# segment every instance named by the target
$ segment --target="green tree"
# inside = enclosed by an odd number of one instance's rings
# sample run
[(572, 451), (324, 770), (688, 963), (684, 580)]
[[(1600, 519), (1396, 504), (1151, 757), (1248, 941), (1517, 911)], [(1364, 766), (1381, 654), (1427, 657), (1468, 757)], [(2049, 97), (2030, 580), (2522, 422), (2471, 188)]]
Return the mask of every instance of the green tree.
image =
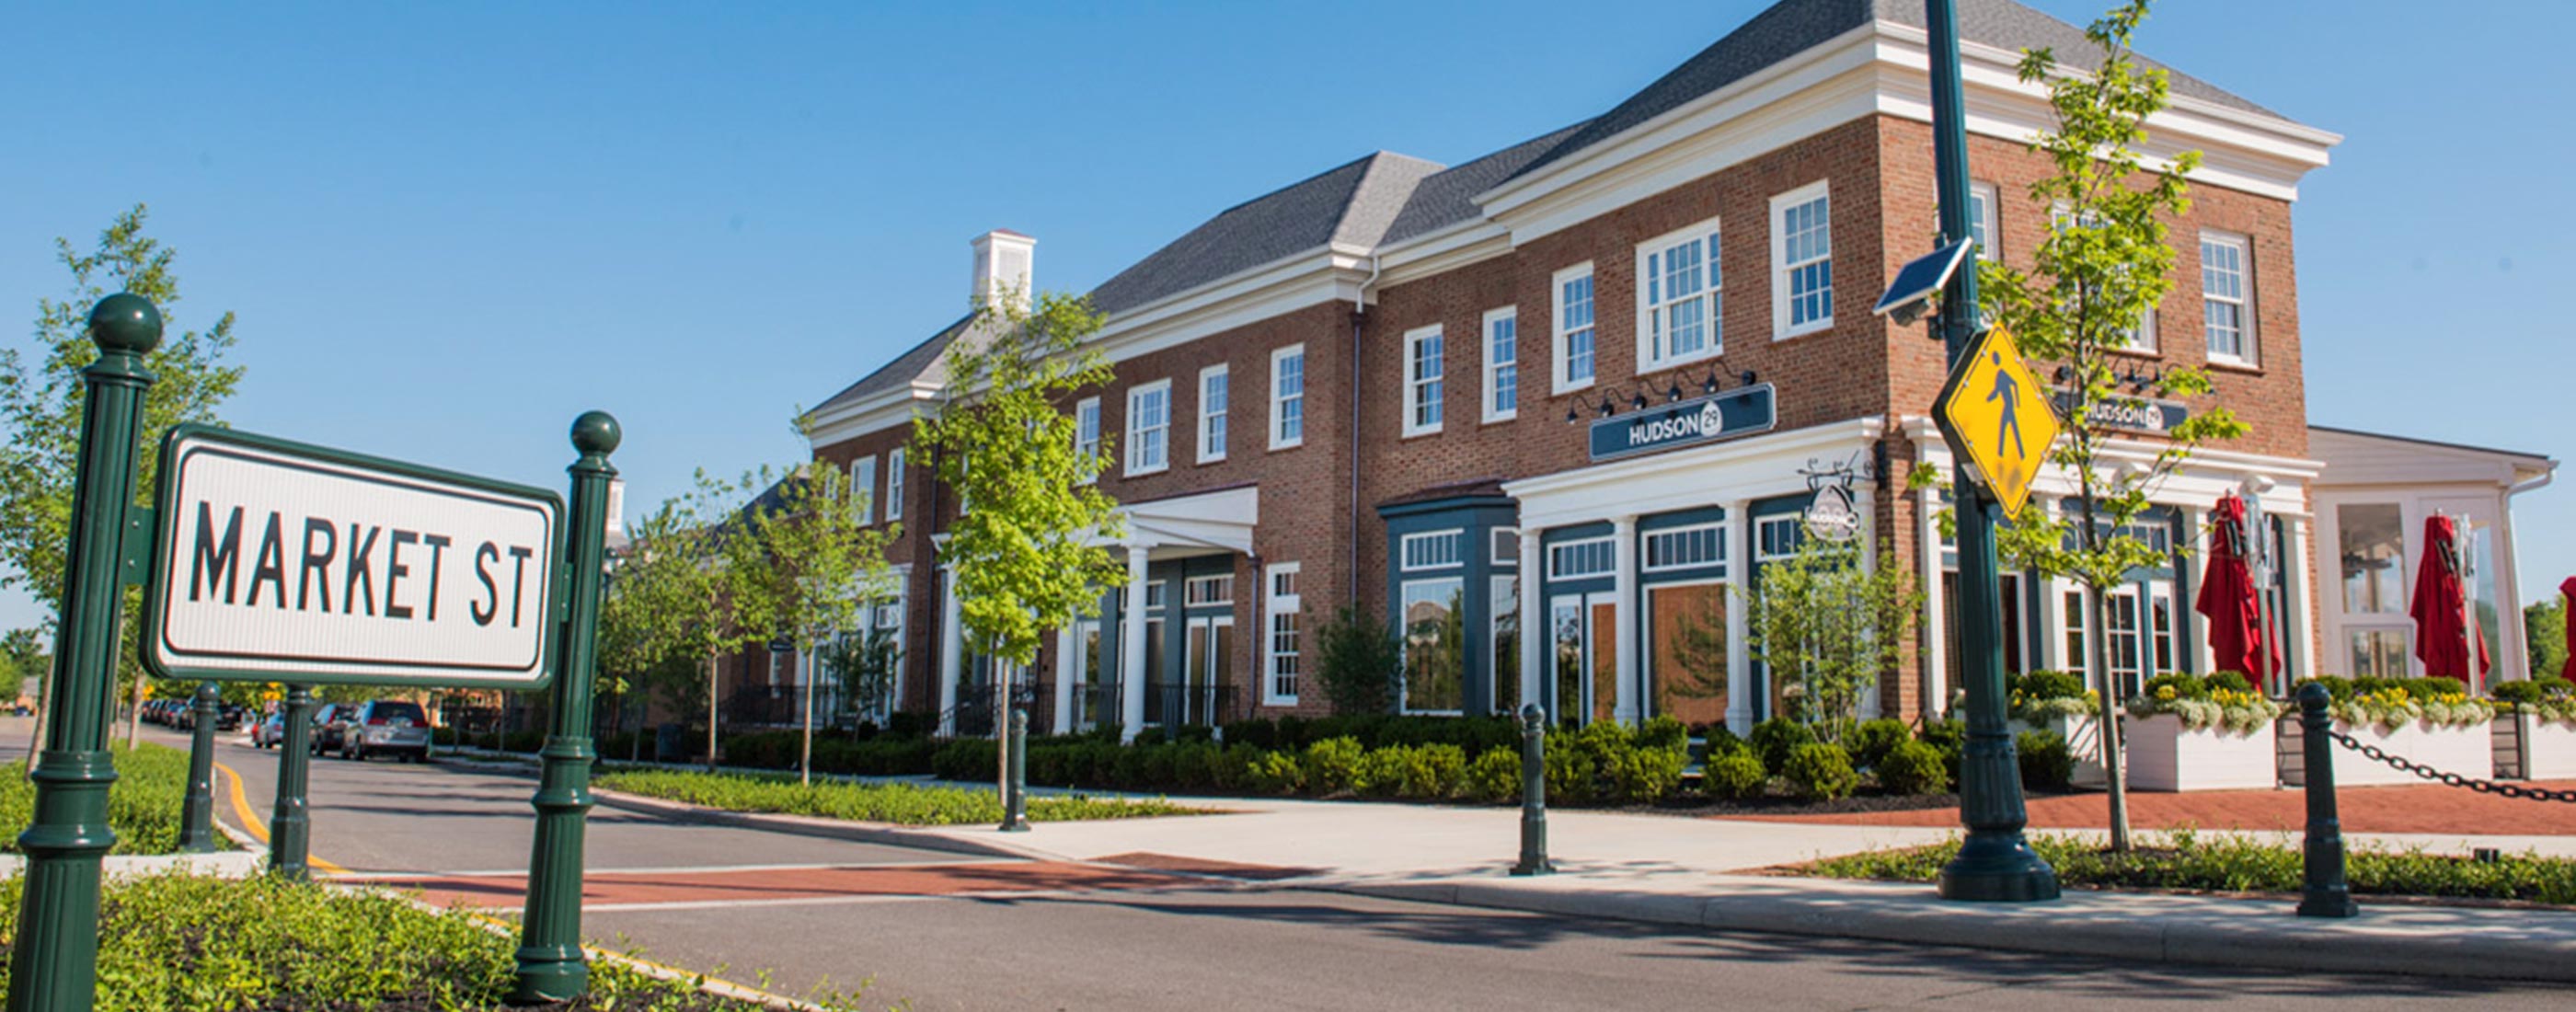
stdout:
[(628, 548), (608, 584), (601, 610), (602, 667), (643, 678), (677, 704), (685, 695), (684, 682), (673, 678), (682, 669), (672, 661), (688, 658), (703, 675), (707, 760), (711, 767), (718, 760), (720, 741), (720, 661), (725, 654), (766, 642), (777, 629), (773, 584), (761, 578), (766, 553), (741, 514), (747, 499), (772, 483), (765, 472), (735, 481), (716, 479), (700, 470), (693, 489), (664, 503), (634, 527)]
[(22, 628), (0, 635), (0, 700), (15, 700), (28, 693), (31, 686), (40, 692), (50, 667), (43, 631), (31, 628)]
[[(745, 512), (745, 536), (759, 549), (759, 563), (744, 570), (743, 580), (761, 584), (751, 596), (765, 603), (770, 630), (795, 642), (820, 647), (856, 625), (862, 609), (893, 590), (893, 580), (883, 552), (895, 528), (870, 526), (867, 496), (839, 469), (817, 460), (792, 473)], [(801, 715), (800, 782), (810, 782), (815, 688), (820, 684), (819, 671), (808, 672)], [(798, 430), (807, 432), (807, 419), (799, 416)], [(820, 662), (820, 650), (809, 656)]]
[(1386, 713), (1394, 707), (1396, 682), (1403, 667), (1404, 644), (1396, 631), (1373, 611), (1355, 604), (1346, 604), (1316, 631), (1317, 677), (1334, 712), (1342, 714)]
[(1866, 566), (1857, 544), (1804, 536), (1794, 554), (1762, 565), (1757, 582), (1738, 590), (1746, 605), (1748, 650), (1791, 699), (1792, 718), (1819, 726), (1821, 736), (1831, 741), (1856, 720), (1860, 698), (1897, 667), (1914, 618), (1925, 600), (1911, 575), (1899, 567), (1891, 553), (1882, 553), (1875, 566)]
[(2530, 679), (2560, 677), (2567, 663), (2565, 637), (2568, 616), (2565, 598), (2554, 598), (2543, 603), (2526, 606), (2525, 613)]
[[(170, 322), (181, 299), (172, 250), (144, 233), (148, 210), (139, 203), (114, 218), (90, 252), (77, 251), (68, 239), (56, 239), (57, 259), (70, 271), (72, 284), (62, 299), (40, 298), (34, 330), (35, 359), (14, 348), (0, 349), (0, 418), (9, 426), (9, 442), (0, 452), (0, 562), (7, 563), (0, 585), (24, 589), (45, 611), (44, 628), (49, 631), (58, 616), (85, 392), (81, 371), (97, 359), (97, 349), (86, 333), (87, 315), (98, 299), (121, 290), (149, 299)], [(206, 331), (170, 329), (144, 364), (158, 378), (145, 397), (137, 470), (138, 505), (148, 502), (154, 486), (160, 435), (181, 422), (218, 423), (217, 407), (236, 390), (244, 370), (222, 362), (234, 342), (234, 314), (224, 311)], [(129, 700), (143, 693), (142, 669), (134, 651), (137, 623), (126, 622), (120, 654)], [(132, 616), (139, 608), (139, 590), (128, 589), (125, 611)]]
[[(1076, 420), (1059, 406), (1080, 389), (1104, 385), (1113, 378), (1106, 359), (1084, 344), (1102, 323), (1086, 298), (1046, 292), (1030, 303), (1009, 292), (978, 304), (975, 319), (948, 358), (947, 400), (937, 412), (917, 418), (911, 459), (929, 461), (937, 480), (957, 494), (961, 514), (949, 523), (940, 557), (954, 575), (960, 625), (971, 652), (1001, 662), (994, 687), (998, 733), (1009, 689), (1007, 673), (1032, 663), (1045, 634), (1099, 612), (1100, 588), (1123, 580), (1123, 568), (1101, 545), (1124, 534), (1124, 521), (1114, 501), (1092, 484), (1105, 465), (1105, 455), (1079, 446)], [(952, 668), (938, 677), (962, 677)]]
[[(2137, 148), (2146, 136), (2144, 121), (2169, 103), (2167, 74), (2137, 65), (2131, 39), (2149, 10), (2147, 0), (2130, 0), (2089, 25), (2085, 37), (2100, 50), (2099, 66), (2088, 72), (2063, 72), (2050, 49), (2026, 51), (2018, 71), (2023, 82), (2046, 82), (2057, 125), (2031, 145), (2049, 158), (2055, 171), (2029, 188), (2030, 199), (2051, 211), (2051, 226), (2028, 273), (1992, 260), (1981, 265), (1979, 280), (1988, 319), (2011, 329), (2025, 355), (2044, 370), (2052, 363), (2065, 378), (2060, 406), (2067, 432), (2048, 455), (2076, 484), (2076, 494), (2063, 511), (2028, 510), (1998, 533), (1998, 551), (2010, 564), (2069, 579), (2087, 588), (2088, 628), (2103, 630), (2107, 595), (2137, 569), (2167, 564), (2168, 556), (2143, 535), (2139, 520), (2150, 508), (2150, 495), (2206, 441), (2237, 438), (2248, 428), (2223, 406), (2208, 405), (2174, 428), (2150, 456), (2134, 449), (2138, 437), (2096, 420), (2138, 397), (2123, 393), (2119, 354), (2132, 350), (2143, 317), (2172, 287), (2167, 221), (2190, 211), (2185, 177), (2202, 163), (2198, 151), (2175, 155), (2164, 170), (2146, 170)], [(2129, 849), (2129, 827), (2116, 721), (2105, 721), (2102, 742), (2110, 790), (2112, 847)], [(2206, 373), (2188, 367), (2163, 367), (2148, 384), (2159, 397), (2196, 397), (2212, 392)], [(2090, 670), (2097, 673), (2106, 708), (2117, 706), (2124, 688), (2110, 683), (2106, 637), (2088, 637)]]

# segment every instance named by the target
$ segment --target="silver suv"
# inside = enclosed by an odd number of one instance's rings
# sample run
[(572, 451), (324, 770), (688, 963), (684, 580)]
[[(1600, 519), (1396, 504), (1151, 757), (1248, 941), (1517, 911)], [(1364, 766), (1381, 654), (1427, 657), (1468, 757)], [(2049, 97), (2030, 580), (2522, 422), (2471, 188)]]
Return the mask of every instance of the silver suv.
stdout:
[(339, 752), (342, 758), (362, 761), (371, 754), (393, 754), (408, 762), (419, 762), (428, 758), (432, 733), (427, 715), (418, 704), (406, 701), (375, 700), (352, 708), (340, 707), (334, 721), (339, 724)]

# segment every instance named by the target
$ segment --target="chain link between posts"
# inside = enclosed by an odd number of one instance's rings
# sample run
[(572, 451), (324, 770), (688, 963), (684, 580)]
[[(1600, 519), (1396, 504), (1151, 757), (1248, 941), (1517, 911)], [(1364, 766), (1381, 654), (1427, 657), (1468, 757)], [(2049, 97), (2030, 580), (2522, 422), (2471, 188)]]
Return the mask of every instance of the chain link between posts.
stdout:
[(2413, 762), (2400, 756), (2392, 755), (2374, 745), (2359, 740), (2345, 732), (2328, 729), (2326, 733), (2333, 740), (2367, 758), (2423, 779), (2454, 787), (2464, 787), (2479, 793), (2527, 800), (2576, 803), (2576, 789), (2554, 790), (2470, 778)]

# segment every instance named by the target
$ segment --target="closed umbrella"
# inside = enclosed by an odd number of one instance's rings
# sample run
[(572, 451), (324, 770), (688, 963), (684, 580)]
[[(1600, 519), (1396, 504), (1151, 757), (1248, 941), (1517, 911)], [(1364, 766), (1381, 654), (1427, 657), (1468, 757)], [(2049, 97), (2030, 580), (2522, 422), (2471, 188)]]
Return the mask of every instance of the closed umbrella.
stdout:
[(2245, 503), (2231, 493), (2216, 503), (2208, 563), (2194, 607), (2208, 621), (2208, 638), (2217, 671), (2238, 671), (2259, 684), (2277, 670), (2278, 660), (2264, 644), (2265, 624), (2259, 592), (2249, 572)]
[[(2566, 657), (2561, 676), (2576, 681), (2576, 621), (2565, 622), (2566, 644)], [(2576, 576), (2572, 576), (2563, 582), (2560, 589), (2567, 602), (2561, 617), (2576, 617)]]
[(2426, 676), (2453, 678), (2472, 688), (2475, 684), (2470, 667), (2470, 643), (2475, 643), (2476, 675), (2483, 676), (2492, 666), (2483, 637), (2473, 635), (2464, 616), (2466, 601), (2456, 528), (2451, 517), (2435, 513), (2426, 519), (2423, 553), (2410, 612), (2417, 626), (2416, 655), (2423, 664)]

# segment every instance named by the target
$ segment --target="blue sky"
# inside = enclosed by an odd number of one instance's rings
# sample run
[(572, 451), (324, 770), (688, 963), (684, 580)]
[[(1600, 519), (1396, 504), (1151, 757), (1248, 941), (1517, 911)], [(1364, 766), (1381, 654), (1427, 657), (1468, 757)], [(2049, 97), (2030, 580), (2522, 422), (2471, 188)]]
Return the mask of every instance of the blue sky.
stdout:
[[(52, 238), (85, 244), (123, 206), (149, 202), (153, 233), (180, 251), (181, 327), (236, 310), (247, 381), (226, 414), (237, 426), (551, 486), (563, 481), (565, 425), (583, 408), (606, 407), (624, 420), (631, 510), (681, 489), (693, 467), (732, 472), (801, 455), (787, 420), (963, 311), (970, 237), (996, 226), (1036, 235), (1040, 286), (1084, 290), (1220, 209), (1381, 147), (1452, 164), (1604, 110), (1760, 10), (1756, 1), (1341, 3), (1262, 4), (50, 5), (13, 8), (0, 56), (0, 316), (32, 321), (36, 299), (64, 291)], [(2382, 0), (2164, 0), (2141, 37), (2146, 52), (2346, 140), (2306, 183), (2295, 214), (2310, 415), (2316, 422), (2566, 455), (2569, 317), (2549, 301), (2576, 266), (2576, 206), (2562, 177), (2576, 148), (2562, 121), (2576, 78), (2559, 47), (2576, 27), (2576, 4), (2492, 0), (2444, 8)], [(2562, 483), (2518, 500), (2524, 584), (2539, 594), (2576, 569), (2576, 492)], [(2040, 8), (2080, 24), (2109, 0), (2036, 0)], [(33, 622), (33, 603), (0, 593), (0, 628)]]

